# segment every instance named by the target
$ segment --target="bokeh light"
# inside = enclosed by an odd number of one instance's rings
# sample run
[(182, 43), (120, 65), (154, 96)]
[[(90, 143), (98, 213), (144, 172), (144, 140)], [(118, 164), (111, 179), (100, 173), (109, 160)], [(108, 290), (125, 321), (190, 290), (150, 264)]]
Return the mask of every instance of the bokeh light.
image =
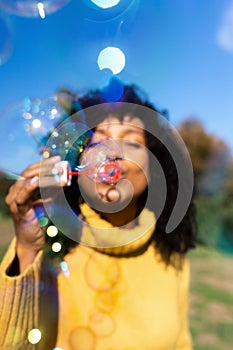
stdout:
[(6, 16), (4, 19), (2, 15), (0, 15), (0, 66), (7, 62), (11, 56), (13, 51), (13, 37), (12, 30), (10, 22), (7, 18)]
[(67, 263), (64, 261), (63, 260), (60, 264), (61, 269), (67, 278), (68, 276), (69, 278), (70, 274), (69, 269)]
[(102, 22), (111, 21), (120, 17), (125, 19), (137, 10), (139, 1), (140, 0), (87, 0), (82, 0), (83, 2), (82, 12), (85, 19), (96, 22)]
[(41, 332), (40, 330), (35, 328), (35, 329), (30, 330), (30, 332), (28, 334), (28, 339), (29, 343), (34, 344), (40, 343), (38, 342), (41, 340), (42, 334), (41, 336)]
[(39, 205), (38, 205), (36, 206), (35, 207), (35, 213), (38, 220), (39, 224), (41, 227), (45, 227), (48, 223), (49, 221), (47, 217), (44, 212), (43, 208)]
[(54, 237), (58, 234), (58, 230), (56, 226), (52, 225), (51, 225), (47, 228), (46, 232), (49, 237)]
[(92, 2), (96, 5), (102, 8), (107, 9), (105, 8), (110, 8), (115, 6), (121, 1), (119, 0), (91, 0), (91, 2)]
[(110, 69), (111, 70), (113, 74), (118, 74), (124, 69), (125, 65), (125, 55), (122, 50), (117, 47), (113, 47), (109, 46), (102, 50), (100, 52), (98, 56), (97, 62), (100, 70), (106, 69)]
[(53, 246), (51, 247), (53, 252), (58, 253), (60, 250), (61, 252), (62, 247), (61, 243), (57, 242), (55, 242), (51, 245)]
[(59, 10), (72, 0), (43, 0), (39, 1), (35, 0), (1, 0), (0, 3), (0, 9), (1, 9), (11, 14), (27, 17), (39, 17), (43, 19), (48, 15), (55, 12)]

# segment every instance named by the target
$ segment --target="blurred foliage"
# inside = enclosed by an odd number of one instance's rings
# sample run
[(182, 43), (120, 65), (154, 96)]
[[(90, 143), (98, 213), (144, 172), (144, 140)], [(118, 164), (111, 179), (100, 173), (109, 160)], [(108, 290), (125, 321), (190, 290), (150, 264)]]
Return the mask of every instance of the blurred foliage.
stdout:
[(8, 192), (10, 186), (13, 182), (9, 180), (6, 178), (4, 173), (0, 172), (0, 217), (5, 216), (9, 216), (9, 210), (5, 203), (5, 198)]
[(211, 248), (198, 247), (198, 248), (190, 251), (189, 256), (191, 268), (190, 308), (190, 324), (194, 347), (195, 350), (227, 350), (232, 349), (233, 339), (233, 335), (232, 331), (233, 325), (233, 281), (232, 277), (233, 261), (229, 256)]
[(197, 211), (197, 221), (199, 232), (199, 238), (202, 243), (221, 249), (233, 254), (233, 160), (229, 148), (224, 141), (214, 135), (207, 132), (201, 122), (194, 118), (189, 118), (179, 125), (178, 130), (186, 145), (192, 161), (195, 181), (195, 199)]
[[(186, 145), (192, 161), (194, 174), (201, 193), (205, 192), (206, 193), (217, 190), (223, 178), (226, 174), (229, 163), (231, 159), (230, 150), (223, 140), (219, 139), (215, 135), (207, 133), (200, 121), (194, 118), (190, 118), (181, 123), (178, 130)], [(208, 182), (213, 185), (208, 186)]]

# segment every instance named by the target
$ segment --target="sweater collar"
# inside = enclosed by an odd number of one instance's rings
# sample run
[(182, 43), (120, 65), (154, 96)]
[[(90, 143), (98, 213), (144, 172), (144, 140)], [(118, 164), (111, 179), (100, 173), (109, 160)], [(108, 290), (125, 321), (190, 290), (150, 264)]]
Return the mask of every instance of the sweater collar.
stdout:
[(85, 220), (82, 233), (81, 243), (96, 249), (97, 250), (110, 255), (119, 256), (135, 255), (141, 252), (147, 247), (154, 232), (156, 220), (155, 219), (154, 213), (146, 208), (144, 208), (138, 217), (138, 223), (135, 227), (128, 229), (121, 227), (115, 227), (110, 223), (101, 217), (100, 214), (91, 208), (84, 202), (81, 206), (81, 212)]

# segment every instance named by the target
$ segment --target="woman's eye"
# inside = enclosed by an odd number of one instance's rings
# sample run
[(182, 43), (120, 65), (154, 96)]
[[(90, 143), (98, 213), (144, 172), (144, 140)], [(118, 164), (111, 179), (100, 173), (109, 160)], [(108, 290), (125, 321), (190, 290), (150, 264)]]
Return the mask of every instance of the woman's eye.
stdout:
[(125, 146), (134, 148), (138, 149), (142, 147), (141, 146), (139, 143), (133, 142), (125, 142), (125, 144), (124, 142)]

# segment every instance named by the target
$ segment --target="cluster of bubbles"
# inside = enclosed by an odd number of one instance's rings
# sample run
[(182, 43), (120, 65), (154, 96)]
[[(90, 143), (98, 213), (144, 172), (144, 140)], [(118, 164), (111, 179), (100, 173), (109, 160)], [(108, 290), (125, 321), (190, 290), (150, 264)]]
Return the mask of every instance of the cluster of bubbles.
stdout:
[[(91, 141), (93, 138), (93, 132), (85, 124), (72, 120), (69, 118), (54, 129), (45, 147), (44, 154), (48, 152), (51, 155), (60, 155), (62, 159), (68, 161), (71, 175), (76, 175), (85, 174), (90, 178), (96, 182), (104, 181), (112, 184), (118, 182), (121, 177), (121, 169), (118, 160), (123, 158), (121, 150), (117, 143), (115, 141), (105, 137), (97, 139), (93, 142)], [(76, 115), (72, 116), (75, 120)]]
[[(92, 179), (97, 182), (102, 181), (113, 183), (117, 182), (120, 178), (121, 170), (117, 160), (122, 157), (121, 151), (115, 141), (106, 138), (92, 142), (93, 131), (85, 125), (85, 116), (77, 102), (69, 95), (63, 93), (50, 96), (44, 99), (36, 98), (27, 98), (6, 110), (0, 121), (0, 138), (5, 141), (6, 146), (4, 150), (0, 155), (0, 169), (9, 177), (16, 179), (24, 168), (33, 163), (52, 156), (58, 155), (69, 164), (71, 175), (86, 174)], [(67, 112), (74, 103), (78, 104), (74, 107), (81, 110), (70, 117)]]

